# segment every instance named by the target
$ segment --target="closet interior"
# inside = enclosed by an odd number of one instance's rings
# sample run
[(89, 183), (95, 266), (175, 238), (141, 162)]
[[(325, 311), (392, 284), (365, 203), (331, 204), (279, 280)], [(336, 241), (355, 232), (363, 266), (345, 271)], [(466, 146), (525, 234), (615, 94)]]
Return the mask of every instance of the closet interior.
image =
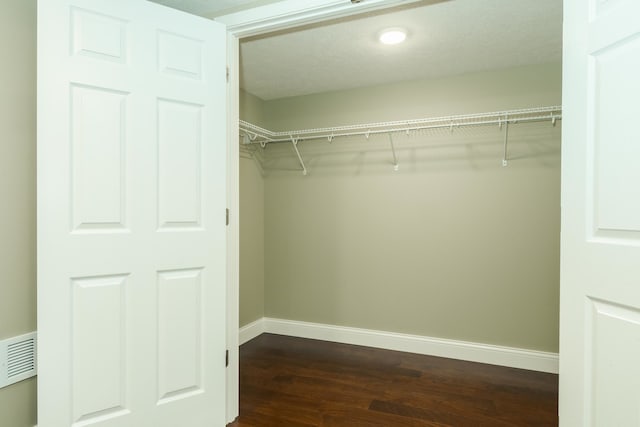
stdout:
[[(417, 2), (407, 6), (241, 40), (240, 149), (240, 311), (241, 343), (261, 331), (304, 335), (306, 331), (348, 328), (444, 341), (556, 354), (558, 350), (561, 96), (561, 1), (528, 2), (458, 0)], [(397, 46), (380, 46), (376, 36), (385, 27), (404, 27), (407, 39)]]

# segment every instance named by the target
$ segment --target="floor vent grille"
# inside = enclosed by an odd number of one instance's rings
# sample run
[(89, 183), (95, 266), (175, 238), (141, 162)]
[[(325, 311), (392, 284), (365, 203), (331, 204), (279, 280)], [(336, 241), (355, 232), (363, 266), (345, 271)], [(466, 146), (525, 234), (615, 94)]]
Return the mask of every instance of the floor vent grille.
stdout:
[(37, 344), (36, 339), (36, 331), (28, 334), (13, 337), (0, 341), (0, 388), (4, 387), (31, 377), (36, 375), (37, 368), (36, 363), (36, 348)]

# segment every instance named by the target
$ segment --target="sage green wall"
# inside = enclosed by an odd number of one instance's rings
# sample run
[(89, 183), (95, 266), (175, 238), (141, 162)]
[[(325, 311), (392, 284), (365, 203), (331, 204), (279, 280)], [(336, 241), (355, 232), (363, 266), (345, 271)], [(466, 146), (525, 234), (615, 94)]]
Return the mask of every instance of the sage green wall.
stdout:
[[(240, 195), (239, 199), (240, 217), (240, 261), (239, 286), (240, 300), (239, 323), (242, 327), (264, 316), (264, 182), (259, 164), (248, 152), (241, 150), (240, 165)], [(263, 125), (263, 101), (253, 95), (241, 90), (240, 95), (240, 117), (254, 124)]]
[(242, 326), (264, 317), (264, 191), (264, 182), (258, 166), (252, 158), (240, 157), (240, 166), (240, 271), (239, 278), (240, 306), (239, 321)]
[[(36, 0), (3, 0), (0, 4), (0, 40), (4, 63), (0, 70), (0, 161), (0, 196), (4, 205), (0, 212), (0, 269), (2, 276), (0, 283), (0, 339), (34, 331), (36, 327), (36, 230), (35, 225), (36, 203), (35, 169), (36, 91)], [(32, 378), (0, 389), (0, 426), (15, 427), (33, 427), (36, 422), (36, 379)]]
[(268, 101), (264, 103), (264, 119), (270, 130), (283, 131), (292, 128), (307, 128), (393, 120), (473, 113), (543, 105), (555, 105), (561, 103), (561, 63), (556, 63), (469, 74), (429, 80), (402, 82), (373, 88), (369, 87)]
[[(300, 144), (310, 175), (302, 176), (290, 144), (270, 145), (265, 152), (265, 316), (558, 352), (559, 272), (560, 128), (549, 123), (512, 125), (509, 133), (509, 167), (502, 167), (502, 133), (497, 126), (434, 131), (395, 137), (401, 170), (393, 172), (387, 135), (360, 138)], [(561, 69), (559, 64), (542, 65), (264, 102), (267, 128), (278, 130), (468, 113), (561, 104)]]
[(265, 114), (264, 101), (252, 94), (240, 89), (239, 94), (239, 102), (240, 118), (253, 124), (260, 126), (264, 126), (264, 116)]

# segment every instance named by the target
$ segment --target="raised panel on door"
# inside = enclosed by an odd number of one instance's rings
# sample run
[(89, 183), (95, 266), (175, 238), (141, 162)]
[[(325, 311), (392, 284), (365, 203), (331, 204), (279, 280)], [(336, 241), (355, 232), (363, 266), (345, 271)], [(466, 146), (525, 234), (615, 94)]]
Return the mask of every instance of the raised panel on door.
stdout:
[(591, 313), (587, 321), (587, 351), (588, 387), (592, 409), (591, 417), (594, 424), (598, 426), (615, 425), (640, 425), (640, 410), (638, 404), (640, 400), (640, 369), (637, 362), (640, 358), (640, 310), (589, 298), (587, 310)]
[(202, 280), (203, 272), (200, 268), (158, 272), (158, 404), (162, 404), (203, 392), (203, 342), (206, 338), (203, 334), (203, 301)]
[(77, 7), (71, 7), (71, 38), (70, 42), (72, 53), (76, 55), (85, 55), (97, 59), (123, 63), (127, 62), (127, 50), (128, 46), (127, 41), (128, 35), (127, 20), (120, 19), (106, 14)]
[(201, 228), (202, 202), (201, 154), (202, 134), (202, 114), (203, 106), (175, 100), (158, 99), (158, 148), (158, 229), (163, 230), (169, 230), (177, 228)]
[(130, 285), (128, 275), (109, 275), (111, 276), (75, 278), (71, 280), (73, 300), (71, 317), (72, 335), (73, 386), (72, 395), (73, 421), (78, 426), (95, 424), (108, 419), (126, 415), (130, 412), (126, 394), (129, 388), (127, 370), (131, 368), (127, 364), (127, 336), (130, 323), (127, 317), (127, 289)]
[(71, 88), (71, 155), (72, 209), (71, 216), (72, 230), (78, 232), (93, 232), (109, 230), (125, 230), (127, 226), (126, 185), (126, 121), (127, 93), (111, 89), (73, 84)]
[[(590, 150), (592, 158), (588, 161), (593, 162), (594, 222), (593, 226), (595, 234), (604, 236), (636, 239), (640, 238), (640, 188), (637, 184), (640, 180), (640, 169), (637, 165), (640, 154), (640, 145), (632, 142), (640, 140), (640, 129), (635, 123), (637, 115), (637, 100), (640, 95), (640, 82), (637, 78), (640, 67), (640, 34), (636, 34), (591, 53), (589, 80), (592, 104), (590, 123), (590, 142), (593, 146)], [(624, 85), (617, 84), (621, 81), (630, 82)]]
[(203, 54), (204, 45), (203, 41), (175, 34), (165, 31), (158, 31), (158, 55), (159, 71), (165, 74), (172, 76), (183, 77), (198, 80), (202, 80), (203, 76)]

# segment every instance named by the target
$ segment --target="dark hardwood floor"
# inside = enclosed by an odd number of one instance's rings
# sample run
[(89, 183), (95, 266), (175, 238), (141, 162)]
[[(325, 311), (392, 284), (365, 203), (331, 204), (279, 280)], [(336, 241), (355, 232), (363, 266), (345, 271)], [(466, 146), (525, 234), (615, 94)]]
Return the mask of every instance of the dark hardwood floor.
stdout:
[(268, 334), (263, 334), (240, 348), (240, 417), (230, 426), (237, 427), (277, 426), (282, 427), (336, 426), (358, 427), (421, 426), (441, 427), (492, 426), (557, 426), (558, 379), (556, 375), (428, 356)]

